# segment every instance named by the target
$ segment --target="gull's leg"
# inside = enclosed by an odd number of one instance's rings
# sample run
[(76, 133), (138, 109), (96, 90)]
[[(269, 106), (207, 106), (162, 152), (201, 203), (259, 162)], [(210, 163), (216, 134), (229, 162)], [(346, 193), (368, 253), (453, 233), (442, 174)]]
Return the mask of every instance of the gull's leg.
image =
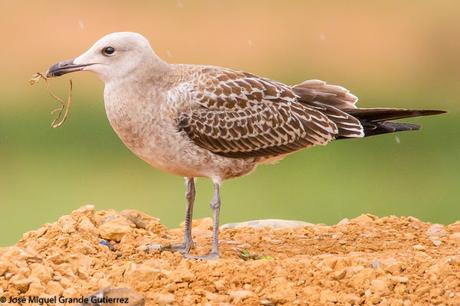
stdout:
[(211, 203), (211, 207), (213, 211), (213, 229), (212, 248), (211, 253), (208, 255), (212, 255), (218, 258), (219, 256), (219, 243), (218, 239), (219, 231), (219, 217), (221, 204), (220, 193), (220, 183), (214, 183), (214, 195)]
[(211, 251), (208, 255), (200, 256), (186, 255), (187, 258), (197, 259), (201, 259), (214, 260), (219, 258), (219, 243), (218, 239), (219, 229), (219, 216), (221, 204), (220, 195), (220, 182), (214, 182), (214, 194), (213, 198), (211, 202), (211, 207), (213, 211), (213, 228), (212, 247)]
[(184, 238), (183, 242), (179, 244), (163, 245), (153, 245), (148, 247), (148, 249), (158, 249), (162, 251), (177, 251), (182, 253), (185, 255), (189, 253), (190, 249), (194, 247), (194, 244), (192, 236), (192, 222), (193, 210), (196, 192), (195, 187), (195, 179), (187, 177), (185, 179), (186, 190), (185, 194), (186, 200), (186, 212), (184, 228)]
[(184, 228), (184, 240), (183, 244), (184, 250), (184, 254), (187, 254), (194, 245), (192, 234), (192, 225), (193, 209), (195, 198), (196, 193), (195, 186), (195, 178), (185, 178), (186, 182), (186, 191), (185, 196), (187, 201), (186, 206), (186, 212)]
[(169, 247), (164, 247), (163, 250), (169, 249), (173, 250), (178, 251), (184, 254), (189, 254), (190, 249), (194, 247), (194, 244), (192, 236), (192, 224), (193, 210), (196, 192), (195, 187), (195, 179), (187, 177), (185, 179), (186, 190), (185, 194), (186, 202), (186, 212), (184, 228), (184, 238), (183, 243), (179, 244), (172, 245)]

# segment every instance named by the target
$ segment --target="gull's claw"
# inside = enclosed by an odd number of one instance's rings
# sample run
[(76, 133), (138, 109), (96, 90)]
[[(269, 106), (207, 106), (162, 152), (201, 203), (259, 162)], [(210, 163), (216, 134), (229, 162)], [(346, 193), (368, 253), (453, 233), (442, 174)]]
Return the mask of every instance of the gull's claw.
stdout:
[(201, 260), (219, 260), (219, 254), (215, 252), (212, 252), (206, 255), (191, 255), (190, 250), (195, 247), (195, 243), (193, 242), (186, 244), (185, 242), (177, 244), (167, 244), (163, 245), (159, 244), (151, 244), (147, 245), (144, 249), (145, 252), (157, 251), (164, 252), (162, 251), (178, 252), (182, 254), (184, 258), (188, 259)]
[(192, 241), (191, 243), (187, 244), (186, 243), (174, 244), (164, 245), (161, 249), (161, 251), (167, 251), (178, 252), (185, 255), (189, 253), (191, 249), (195, 247), (195, 243)]
[(219, 258), (219, 254), (217, 253), (212, 252), (206, 255), (196, 255), (184, 254), (184, 258), (188, 259), (201, 260), (218, 260)]
[(192, 242), (188, 244), (184, 243), (174, 244), (164, 244), (166, 245), (158, 244), (150, 244), (145, 247), (144, 250), (146, 252), (156, 251), (157, 250), (161, 252), (165, 251), (178, 252), (184, 255), (184, 256), (188, 254), (189, 253), (191, 249), (195, 247), (195, 244), (192, 240)]

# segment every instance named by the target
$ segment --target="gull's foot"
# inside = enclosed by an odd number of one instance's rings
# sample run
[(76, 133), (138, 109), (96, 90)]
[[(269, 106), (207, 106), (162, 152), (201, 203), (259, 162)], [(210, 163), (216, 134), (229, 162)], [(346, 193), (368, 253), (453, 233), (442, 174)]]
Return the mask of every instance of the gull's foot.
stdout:
[(144, 251), (149, 252), (157, 250), (161, 252), (165, 251), (178, 252), (185, 255), (189, 253), (191, 249), (195, 247), (195, 245), (193, 241), (192, 243), (188, 244), (184, 243), (176, 244), (164, 244), (166, 245), (158, 244), (150, 244), (145, 247)]
[(195, 245), (193, 241), (192, 243), (188, 244), (184, 243), (176, 244), (170, 244), (162, 246), (163, 247), (159, 250), (162, 251), (167, 251), (178, 252), (184, 254), (188, 254), (193, 247), (194, 249)]
[(184, 258), (188, 259), (203, 260), (218, 260), (219, 258), (219, 254), (217, 253), (212, 252), (206, 255), (196, 255), (184, 254)]

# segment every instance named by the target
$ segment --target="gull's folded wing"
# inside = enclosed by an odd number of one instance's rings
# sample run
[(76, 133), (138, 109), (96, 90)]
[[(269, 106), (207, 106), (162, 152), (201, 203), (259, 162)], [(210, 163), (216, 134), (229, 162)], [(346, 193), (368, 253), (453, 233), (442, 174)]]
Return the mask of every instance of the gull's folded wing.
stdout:
[(229, 157), (243, 157), (271, 156), (289, 153), (309, 146), (325, 144), (334, 139), (338, 131), (337, 125), (324, 114), (315, 108), (298, 102), (298, 96), (294, 94), (289, 86), (258, 77), (247, 73), (224, 70), (217, 68), (206, 68), (201, 72), (199, 79), (192, 85), (191, 98), (195, 106), (188, 111), (183, 112), (178, 119), (179, 130), (184, 131), (193, 142), (200, 146), (217, 154)]

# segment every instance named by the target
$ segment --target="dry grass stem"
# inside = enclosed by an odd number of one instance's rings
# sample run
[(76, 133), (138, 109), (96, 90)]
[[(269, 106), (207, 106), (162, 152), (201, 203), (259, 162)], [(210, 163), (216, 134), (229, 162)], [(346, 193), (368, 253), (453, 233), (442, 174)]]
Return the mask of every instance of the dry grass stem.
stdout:
[(66, 102), (51, 91), (48, 81), (48, 78), (43, 74), (38, 72), (33, 75), (29, 82), (32, 85), (37, 84), (42, 78), (45, 82), (46, 88), (48, 92), (61, 106), (51, 111), (51, 114), (58, 113), (58, 114), (51, 124), (52, 128), (58, 128), (64, 123), (67, 118), (69, 114), (72, 103), (72, 92), (73, 86), (71, 78), (69, 81), (69, 86), (67, 102)]

